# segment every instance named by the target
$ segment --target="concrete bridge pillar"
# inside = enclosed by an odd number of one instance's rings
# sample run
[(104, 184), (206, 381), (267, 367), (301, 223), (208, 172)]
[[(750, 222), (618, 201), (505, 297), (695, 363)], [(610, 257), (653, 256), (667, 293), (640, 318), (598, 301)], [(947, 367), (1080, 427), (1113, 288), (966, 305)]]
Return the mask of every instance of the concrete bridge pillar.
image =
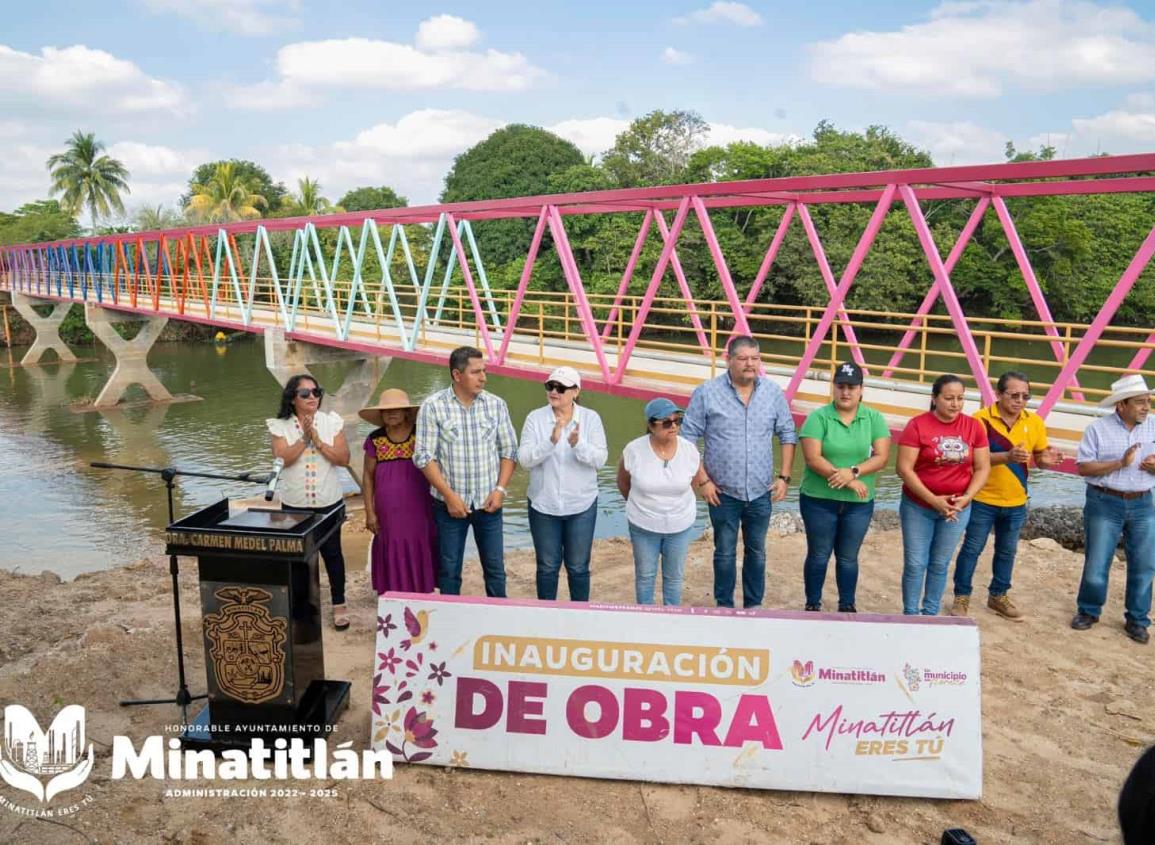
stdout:
[[(174, 398), (147, 366), (147, 354), (169, 319), (116, 312), (88, 302), (85, 306), (85, 317), (87, 325), (97, 338), (116, 356), (116, 368), (94, 403), (94, 407), (112, 407), (118, 403), (130, 385), (137, 384), (143, 387), (154, 402), (170, 402)], [(137, 335), (130, 340), (125, 340), (116, 330), (113, 323), (138, 322), (143, 323)]]
[(266, 366), (282, 388), (293, 375), (306, 373), (315, 378), (310, 365), (351, 362), (351, 366), (337, 390), (320, 379), (316, 380), (326, 388), (322, 409), (339, 413), (345, 421), (345, 434), (350, 450), (350, 472), (359, 488), (363, 469), (363, 453), (357, 431), (360, 420), (357, 412), (367, 404), (392, 360), (388, 357), (367, 356), (360, 352), (286, 339), (282, 329), (265, 329), (264, 336)]
[[(12, 292), (12, 305), (25, 321), (31, 325), (35, 332), (35, 340), (21, 361), (21, 366), (27, 366), (39, 363), (44, 353), (49, 349), (54, 350), (61, 362), (76, 363), (77, 357), (64, 342), (59, 333), (60, 326), (70, 310), (72, 303), (40, 299)], [(32, 306), (52, 306), (52, 311), (46, 316), (41, 316)]]

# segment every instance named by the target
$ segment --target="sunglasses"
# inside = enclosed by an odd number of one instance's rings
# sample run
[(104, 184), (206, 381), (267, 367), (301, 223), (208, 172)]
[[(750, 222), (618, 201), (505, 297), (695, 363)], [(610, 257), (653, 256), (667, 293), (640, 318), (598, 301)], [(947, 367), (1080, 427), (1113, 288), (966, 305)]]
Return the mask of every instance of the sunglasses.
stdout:
[(564, 385), (555, 381), (548, 381), (544, 386), (547, 392), (562, 394), (574, 388), (576, 386), (570, 386)]
[(320, 399), (324, 393), (323, 387), (316, 387), (311, 389), (307, 388), (301, 388), (296, 391), (296, 397), (303, 400), (313, 397)]
[(667, 430), (681, 425), (682, 421), (680, 418), (652, 419), (649, 420), (651, 424), (655, 425)]
[(1031, 397), (1031, 393), (1007, 393), (1003, 394), (1012, 400), (1029, 401)]

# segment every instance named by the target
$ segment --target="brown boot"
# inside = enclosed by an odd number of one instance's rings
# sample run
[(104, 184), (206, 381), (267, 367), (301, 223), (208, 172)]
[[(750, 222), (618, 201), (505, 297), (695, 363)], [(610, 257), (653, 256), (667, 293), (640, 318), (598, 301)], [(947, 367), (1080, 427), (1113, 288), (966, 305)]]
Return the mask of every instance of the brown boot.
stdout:
[(970, 596), (955, 596), (948, 615), (955, 617), (969, 617), (969, 608)]
[(1024, 617), (1023, 612), (1016, 607), (1007, 594), (1001, 595), (991, 595), (988, 600), (988, 607), (995, 612), (1003, 617), (1012, 621), (1019, 622), (1024, 621)]

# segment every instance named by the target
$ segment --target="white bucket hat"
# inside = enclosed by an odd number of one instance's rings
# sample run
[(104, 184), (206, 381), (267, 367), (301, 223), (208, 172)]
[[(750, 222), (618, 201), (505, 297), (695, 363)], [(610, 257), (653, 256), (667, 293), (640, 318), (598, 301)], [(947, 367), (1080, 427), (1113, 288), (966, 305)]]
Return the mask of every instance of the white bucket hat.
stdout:
[(1117, 403), (1136, 396), (1151, 395), (1154, 391), (1149, 389), (1143, 377), (1138, 374), (1129, 374), (1113, 382), (1111, 386), (1111, 394), (1099, 402), (1099, 406), (1105, 408), (1113, 407)]

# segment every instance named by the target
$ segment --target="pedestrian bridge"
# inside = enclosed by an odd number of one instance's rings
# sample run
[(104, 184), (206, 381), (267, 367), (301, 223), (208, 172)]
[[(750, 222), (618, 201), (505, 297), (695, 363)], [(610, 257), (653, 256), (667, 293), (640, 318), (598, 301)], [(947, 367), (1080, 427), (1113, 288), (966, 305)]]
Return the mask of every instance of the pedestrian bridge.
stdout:
[[(830, 377), (837, 363), (852, 357), (868, 371), (866, 400), (885, 413), (894, 431), (928, 406), (931, 381), (942, 372), (957, 372), (968, 384), (971, 410), (993, 399), (992, 382), (1006, 369), (1027, 371), (1051, 436), (1069, 455), (1112, 380), (1122, 371), (1138, 371), (1155, 383), (1148, 361), (1155, 344), (1155, 327), (1113, 325), (1113, 319), (1155, 252), (1155, 228), (1150, 229), (1091, 324), (1055, 321), (1005, 200), (1015, 197), (1155, 192), (1155, 154), (1093, 159), (785, 178), (517, 198), (300, 218), (263, 220), (0, 248), (0, 289), (37, 329), (37, 342), (21, 363), (34, 364), (48, 347), (71, 356), (54, 332), (70, 303), (84, 303), (90, 326), (127, 367), (120, 380), (135, 379), (151, 388), (144, 357), (166, 319), (186, 320), (367, 358), (409, 358), (443, 365), (450, 349), (466, 343), (482, 349), (492, 373), (537, 380), (562, 362), (581, 370), (586, 389), (644, 398), (660, 395), (683, 396), (725, 367), (724, 348), (732, 334), (751, 334), (762, 342), (766, 374), (783, 386), (799, 419), (830, 396)], [(908, 217), (926, 257), (927, 294), (917, 312), (864, 311), (845, 307), (846, 297), (888, 214)], [(1036, 312), (1029, 318), (1002, 321), (964, 314), (949, 275), (983, 221), (1002, 228)], [(585, 215), (623, 215), (640, 226), (615, 295), (588, 292), (568, 237), (566, 220)], [(782, 218), (754, 278), (735, 280), (713, 227), (712, 216), (766, 204), (783, 208)], [(828, 294), (825, 301), (803, 306), (768, 302), (759, 297), (790, 226), (801, 227)], [(517, 288), (497, 289), (488, 280), (480, 221), (519, 218), (536, 221)], [(858, 203), (873, 211), (846, 266), (836, 276), (808, 209), (824, 203)], [(694, 297), (681, 262), (688, 248), (680, 239), (691, 224), (698, 229), (725, 298)], [(947, 199), (967, 203), (971, 215), (943, 260), (922, 206)], [(566, 283), (562, 291), (535, 288), (534, 272), (547, 248), (555, 252)], [(126, 342), (110, 325), (128, 319), (146, 323), (135, 339)], [(102, 403), (115, 402), (120, 390), (106, 390)], [(33, 309), (42, 305), (56, 309), (47, 316)]]

